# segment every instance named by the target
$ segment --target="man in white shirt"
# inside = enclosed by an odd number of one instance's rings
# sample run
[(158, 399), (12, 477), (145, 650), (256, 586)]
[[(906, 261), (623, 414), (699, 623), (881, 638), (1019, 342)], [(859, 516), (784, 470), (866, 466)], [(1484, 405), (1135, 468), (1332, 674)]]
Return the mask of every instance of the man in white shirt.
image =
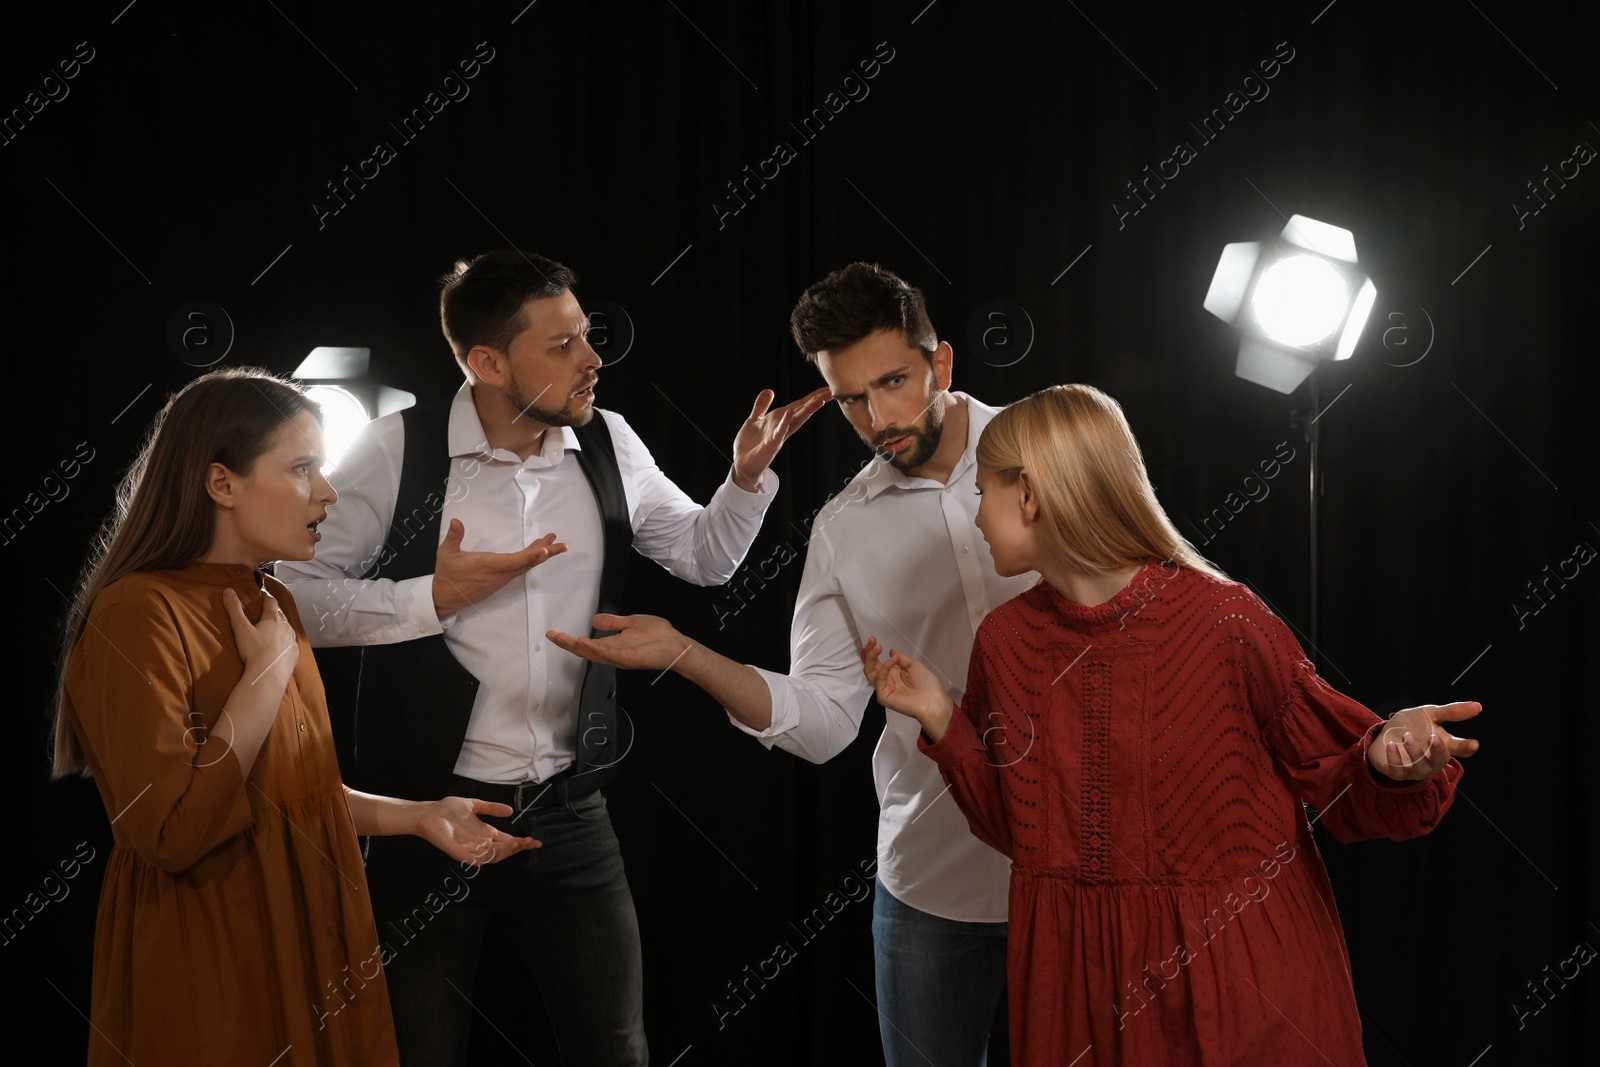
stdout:
[(645, 1064), (638, 924), (600, 786), (617, 760), (614, 671), (566, 655), (543, 638), (547, 629), (587, 630), (589, 617), (619, 600), (630, 547), (697, 585), (725, 584), (743, 560), (778, 485), (768, 466), (789, 435), (828, 399), (824, 388), (777, 410), (765, 389), (735, 439), (731, 475), (703, 508), (670, 482), (622, 416), (594, 407), (600, 360), (585, 338), (590, 324), (571, 290), (576, 278), (565, 266), (531, 253), (505, 250), (458, 263), (440, 292), (442, 325), (467, 380), (448, 402), (433, 401), (373, 422), (339, 465), (340, 497), (323, 526), (316, 560), (280, 566), (316, 646), (359, 646), (355, 759), (345, 778), (365, 787), (383, 783), (394, 796), (434, 796), (464, 791), (512, 805), (518, 815), (502, 828), (541, 839), (543, 846), (472, 877), (470, 887), (427, 853), (372, 839), (366, 865), (403, 1064), (464, 1063), (473, 1012), (469, 997), (488, 921), (500, 919), (538, 983), (567, 1064)]
[[(879, 266), (856, 262), (824, 278), (802, 296), (790, 319), (798, 347), (817, 365), (845, 416), (876, 456), (814, 522), (791, 631), (791, 666), (787, 675), (737, 663), (687, 639), (662, 618), (603, 614), (594, 623), (620, 632), (597, 640), (550, 633), (551, 640), (595, 661), (625, 668), (669, 666), (721, 702), (736, 728), (816, 763), (828, 760), (854, 740), (871, 693), (858, 653), (868, 635), (916, 656), (941, 675), (955, 700), (963, 692), (974, 635), (984, 614), (1034, 583), (1036, 574), (1000, 578), (976, 525), (975, 443), (996, 410), (950, 388), (952, 347), (937, 340), (918, 290)], [(916, 722), (891, 714), (875, 750), (872, 767), (879, 800), (878, 879), (873, 922), (880, 1031), (888, 1064), (983, 1065), (992, 1016), (1004, 984), (1008, 861), (972, 836), (931, 761), (918, 754)]]

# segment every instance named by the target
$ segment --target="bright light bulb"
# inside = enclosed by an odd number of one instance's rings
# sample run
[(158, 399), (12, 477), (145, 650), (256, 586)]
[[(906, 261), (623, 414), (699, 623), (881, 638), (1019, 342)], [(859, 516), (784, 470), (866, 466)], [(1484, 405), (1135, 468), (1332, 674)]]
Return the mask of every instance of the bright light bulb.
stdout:
[(348, 390), (338, 386), (316, 385), (306, 389), (308, 397), (321, 406), (324, 418), (324, 446), (327, 453), (323, 469), (325, 474), (332, 471), (362, 428), (370, 421), (370, 416), (358, 398)]
[(1252, 307), (1259, 326), (1273, 340), (1289, 347), (1301, 347), (1317, 343), (1328, 337), (1342, 323), (1350, 302), (1349, 284), (1341, 273), (1321, 257), (1299, 254), (1281, 259), (1264, 270), (1256, 286)]

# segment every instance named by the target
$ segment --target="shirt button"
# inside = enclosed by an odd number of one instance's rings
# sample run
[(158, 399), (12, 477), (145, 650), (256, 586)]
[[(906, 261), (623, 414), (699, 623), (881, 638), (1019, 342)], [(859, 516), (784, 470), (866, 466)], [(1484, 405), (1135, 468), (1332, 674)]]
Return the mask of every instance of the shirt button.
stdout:
[(948, 493), (952, 492), (954, 487), (949, 485), (947, 485), (944, 491)]
[(425, 626), (418, 626), (418, 635), (427, 635), (428, 631)]
[(530, 578), (529, 581), (529, 588), (537, 588), (537, 583), (536, 579)]
[(525, 521), (525, 526), (529, 528), (533, 527), (533, 521), (530, 519)]
[(541, 650), (542, 646), (540, 642), (535, 642), (533, 646), (533, 651), (537, 652)]
[(963, 545), (962, 550), (963, 554), (970, 553), (970, 545)]
[(533, 700), (531, 703), (531, 709), (536, 711), (540, 709), (541, 703), (539, 700)]
[(299, 730), (303, 733), (306, 729), (306, 724), (302, 721), (299, 725)]

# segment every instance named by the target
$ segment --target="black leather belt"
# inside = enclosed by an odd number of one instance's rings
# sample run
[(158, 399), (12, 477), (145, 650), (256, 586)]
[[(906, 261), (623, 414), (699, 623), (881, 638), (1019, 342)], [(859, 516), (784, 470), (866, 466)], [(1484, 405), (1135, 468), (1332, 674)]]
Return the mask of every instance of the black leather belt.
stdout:
[(513, 819), (529, 812), (540, 812), (563, 807), (569, 802), (594, 792), (602, 785), (605, 775), (596, 772), (574, 775), (569, 768), (541, 782), (529, 781), (517, 784), (488, 783), (452, 774), (455, 790), (461, 795), (509, 805), (513, 810)]

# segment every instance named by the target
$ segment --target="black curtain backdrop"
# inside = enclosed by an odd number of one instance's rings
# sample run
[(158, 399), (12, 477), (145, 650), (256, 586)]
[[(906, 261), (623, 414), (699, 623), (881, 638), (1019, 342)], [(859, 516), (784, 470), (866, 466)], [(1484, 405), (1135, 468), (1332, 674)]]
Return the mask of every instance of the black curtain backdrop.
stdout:
[[(1588, 1063), (1600, 1061), (1600, 916), (1590, 759), (1599, 745), (1592, 692), (1600, 605), (1593, 326), (1600, 134), (1594, 5), (1533, 2), (1007, 5), (948, 0), (827, 4), (528, 0), (431, 6), (254, 0), (236, 4), (101, 0), (5, 16), (0, 114), (13, 442), (0, 489), (0, 556), (18, 612), (6, 649), (13, 725), (4, 778), (11, 833), (0, 889), (9, 1061), (80, 1062), (87, 1038), (93, 922), (111, 836), (92, 784), (47, 782), (46, 741), (57, 631), (89, 537), (161, 399), (214, 359), (291, 371), (314, 345), (370, 346), (376, 380), (426, 394), (460, 381), (438, 328), (435, 280), (456, 257), (517, 244), (572, 264), (586, 306), (607, 309), (601, 403), (625, 414), (675, 481), (703, 501), (726, 474), (733, 433), (763, 386), (790, 400), (819, 383), (788, 337), (787, 313), (804, 286), (853, 259), (877, 260), (924, 288), (936, 328), (956, 348), (955, 386), (997, 403), (1064, 380), (1098, 384), (1125, 405), (1167, 508), (1184, 532), (1309, 639), (1307, 441), (1290, 419), (1310, 406), (1306, 386), (1287, 398), (1233, 376), (1237, 334), (1200, 306), (1223, 244), (1274, 237), (1295, 212), (1351, 229), (1380, 295), (1355, 358), (1320, 371), (1323, 445), (1320, 670), (1376, 710), (1476, 698), (1486, 713), (1463, 731), (1484, 740), (1444, 825), (1423, 841), (1342, 846), (1324, 839), (1374, 1065)], [(643, 927), (649, 1040), (662, 1065), (879, 1063), (867, 900), (826, 911), (874, 849), (876, 811), (868, 762), (884, 713), (873, 706), (852, 748), (820, 768), (758, 747), (687, 683), (630, 676), (621, 697), (638, 734), (610, 797)], [(838, 414), (824, 409), (780, 454), (781, 494), (734, 584), (700, 590), (642, 564), (630, 600), (726, 654), (781, 669), (810, 517), (867, 454)], [(514, 959), (492, 943), (476, 988), (475, 1063), (557, 1063), (545, 1019)], [(782, 942), (796, 953), (774, 978), (749, 980)], [(808, 941), (794, 928), (821, 906), (829, 921)]]

